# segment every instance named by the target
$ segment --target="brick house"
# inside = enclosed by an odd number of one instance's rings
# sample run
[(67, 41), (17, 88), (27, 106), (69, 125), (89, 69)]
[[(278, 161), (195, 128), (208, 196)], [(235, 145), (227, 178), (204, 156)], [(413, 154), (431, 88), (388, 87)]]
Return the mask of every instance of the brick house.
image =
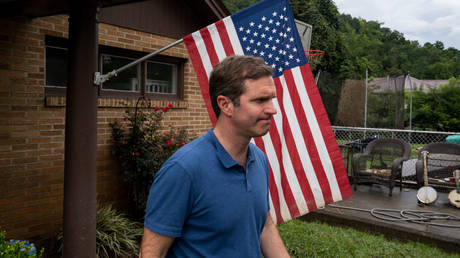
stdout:
[[(57, 231), (62, 228), (63, 218), (65, 147), (67, 66), (69, 33), (69, 15), (57, 6), (44, 5), (43, 9), (37, 4), (43, 4), (47, 1), (36, 1), (35, 8), (27, 7), (26, 11), (16, 13), (19, 8), (12, 8), (19, 0), (0, 2), (1, 15), (0, 20), (0, 214), (0, 230), (7, 230), (7, 238), (25, 239)], [(132, 108), (140, 96), (150, 97), (153, 105), (164, 106), (170, 103), (175, 107), (166, 115), (165, 124), (186, 126), (191, 134), (201, 135), (211, 126), (198, 84), (184, 44), (180, 44), (110, 79), (97, 89), (97, 202), (109, 202), (122, 207), (126, 201), (121, 171), (117, 162), (111, 154), (111, 129), (109, 123), (122, 118), (128, 106)], [(160, 48), (227, 15), (227, 11), (220, 1), (178, 1), (156, 0), (152, 1), (111, 1), (124, 4), (104, 7), (100, 12), (98, 30), (98, 70), (106, 73)], [(48, 1), (54, 3), (68, 1)]]

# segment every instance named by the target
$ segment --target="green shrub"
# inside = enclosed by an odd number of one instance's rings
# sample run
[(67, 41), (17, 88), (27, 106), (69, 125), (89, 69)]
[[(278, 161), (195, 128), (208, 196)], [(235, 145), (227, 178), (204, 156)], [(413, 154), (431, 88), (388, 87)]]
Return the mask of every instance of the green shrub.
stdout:
[[(96, 214), (96, 251), (97, 257), (105, 258), (124, 257), (135, 257), (138, 253), (139, 247), (138, 243), (139, 239), (142, 235), (142, 227), (139, 223), (133, 222), (128, 219), (108, 205), (99, 209)], [(58, 237), (61, 244), (60, 249), (62, 252), (63, 246), (63, 233), (61, 232)]]
[(6, 231), (0, 231), (0, 258), (12, 258), (35, 257), (43, 257), (44, 249), (42, 248), (38, 254), (33, 245), (26, 241), (6, 241), (5, 239)]
[(176, 128), (170, 127), (169, 131), (164, 129), (162, 125), (162, 121), (166, 113), (172, 108), (171, 104), (166, 107), (150, 107), (150, 103), (146, 100), (139, 99), (134, 112), (127, 111), (127, 115), (123, 118), (124, 122), (118, 121), (111, 123), (113, 140), (112, 152), (119, 160), (123, 169), (127, 181), (131, 184), (132, 194), (132, 198), (135, 203), (135, 208), (133, 216), (136, 220), (142, 220), (149, 191), (151, 185), (155, 174), (161, 167), (166, 160), (179, 148), (191, 140), (184, 128)]

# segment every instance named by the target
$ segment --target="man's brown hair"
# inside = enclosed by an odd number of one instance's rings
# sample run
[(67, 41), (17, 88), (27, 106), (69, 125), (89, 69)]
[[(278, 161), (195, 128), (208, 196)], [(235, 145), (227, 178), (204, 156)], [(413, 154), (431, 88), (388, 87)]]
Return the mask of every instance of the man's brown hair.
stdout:
[(210, 96), (213, 109), (218, 118), (220, 114), (220, 109), (217, 103), (217, 97), (221, 95), (229, 98), (233, 102), (235, 106), (239, 106), (239, 97), (245, 92), (245, 81), (248, 79), (256, 80), (266, 76), (272, 76), (274, 70), (269, 66), (268, 66), (262, 58), (251, 56), (231, 56), (226, 58), (216, 65), (210, 75), (209, 86)]

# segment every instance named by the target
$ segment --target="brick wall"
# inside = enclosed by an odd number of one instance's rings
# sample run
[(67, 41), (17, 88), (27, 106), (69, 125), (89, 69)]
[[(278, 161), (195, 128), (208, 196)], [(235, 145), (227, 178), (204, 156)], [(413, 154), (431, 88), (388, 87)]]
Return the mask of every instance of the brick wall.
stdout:
[[(53, 16), (33, 19), (19, 18), (0, 20), (0, 230), (7, 230), (7, 238), (24, 239), (56, 231), (62, 228), (63, 207), (64, 153), (65, 97), (45, 97), (45, 56), (45, 35), (68, 38), (68, 17), (64, 15)], [(111, 155), (111, 130), (109, 123), (122, 118), (127, 107), (116, 99), (100, 99), (98, 111), (97, 188), (99, 202), (109, 202), (119, 206), (126, 205), (126, 192), (121, 171), (118, 164)], [(206, 132), (211, 125), (209, 121), (192, 65), (188, 61), (185, 65), (184, 88), (184, 101), (173, 102), (175, 107), (166, 116), (165, 123), (187, 127), (190, 133), (198, 136)], [(99, 44), (149, 53), (176, 40), (105, 24), (99, 24)], [(185, 45), (181, 44), (162, 53), (171, 56), (188, 58)], [(168, 101), (154, 101), (153, 105), (165, 106)], [(132, 107), (135, 103), (128, 101), (128, 105)]]

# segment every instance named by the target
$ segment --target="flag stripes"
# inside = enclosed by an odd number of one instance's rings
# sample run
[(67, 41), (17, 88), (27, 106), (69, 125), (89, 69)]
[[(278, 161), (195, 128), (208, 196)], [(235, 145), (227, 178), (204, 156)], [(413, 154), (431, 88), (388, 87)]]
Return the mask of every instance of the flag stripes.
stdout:
[[(252, 140), (258, 147), (266, 153), (269, 164), (270, 194), (271, 216), (277, 224), (302, 215), (330, 203), (351, 197), (352, 195), (342, 158), (308, 63), (290, 69), (284, 70), (280, 76), (274, 77), (277, 94), (277, 98), (274, 103), (278, 112), (272, 119), (272, 125), (268, 134)], [(184, 40), (194, 67), (213, 126), (216, 120), (209, 96), (209, 76), (213, 66), (226, 57), (232, 55), (245, 55), (233, 18), (229, 16), (185, 37)]]

